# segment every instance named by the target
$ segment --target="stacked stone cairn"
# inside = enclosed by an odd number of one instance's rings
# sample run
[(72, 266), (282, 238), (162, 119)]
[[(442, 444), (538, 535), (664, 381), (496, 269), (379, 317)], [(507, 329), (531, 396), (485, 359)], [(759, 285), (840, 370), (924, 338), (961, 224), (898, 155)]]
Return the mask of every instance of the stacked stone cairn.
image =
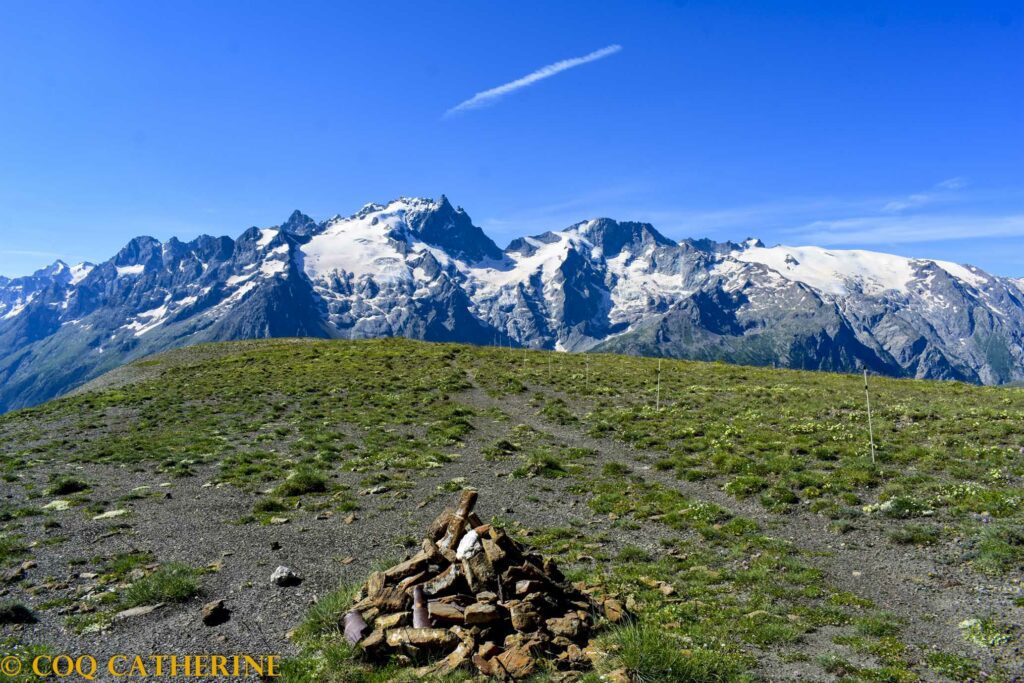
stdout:
[(345, 638), (373, 660), (399, 656), (427, 664), (416, 671), (421, 676), (443, 675), (462, 668), (502, 681), (523, 680), (536, 671), (542, 658), (564, 671), (582, 671), (592, 666), (587, 648), (594, 626), (594, 614), (603, 613), (614, 623), (628, 616), (618, 599), (599, 600), (568, 584), (554, 562), (537, 554), (508, 536), (502, 529), (482, 522), (473, 511), (478, 492), (465, 490), (456, 510), (446, 509), (432, 524), (418, 552), (389, 569), (372, 573), (356, 595), (356, 602), (343, 619)]

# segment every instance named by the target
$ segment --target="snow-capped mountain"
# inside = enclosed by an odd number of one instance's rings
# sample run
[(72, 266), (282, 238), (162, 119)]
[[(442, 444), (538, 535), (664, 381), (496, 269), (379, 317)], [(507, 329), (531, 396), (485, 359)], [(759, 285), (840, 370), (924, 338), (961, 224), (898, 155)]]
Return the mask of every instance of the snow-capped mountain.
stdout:
[(236, 239), (204, 236), (190, 242), (137, 237), (106, 263), (69, 266), (61, 262), (22, 279), (0, 278), (0, 411), (37, 403), (141, 355), (197, 342), (276, 336), (360, 338), (398, 335), (424, 339), (577, 351), (596, 350), (839, 371), (867, 369), (893, 376), (959, 380), (992, 384), (1024, 380), (1024, 281), (996, 277), (969, 266), (862, 251), (764, 245), (755, 239), (741, 243), (667, 239), (651, 225), (600, 218), (581, 222), (560, 231), (516, 239), (504, 251), (443, 196), (437, 201), (404, 197), (385, 204), (369, 204), (354, 215), (317, 222), (297, 211), (276, 228), (251, 228)]

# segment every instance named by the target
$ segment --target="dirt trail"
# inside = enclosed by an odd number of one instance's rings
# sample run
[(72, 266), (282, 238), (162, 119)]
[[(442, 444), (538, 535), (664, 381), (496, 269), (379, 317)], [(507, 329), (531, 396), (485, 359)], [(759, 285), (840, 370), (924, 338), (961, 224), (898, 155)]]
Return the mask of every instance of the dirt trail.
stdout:
[(727, 494), (712, 480), (694, 482), (683, 480), (645, 464), (662, 457), (662, 453), (635, 449), (618, 441), (591, 437), (580, 429), (547, 421), (524, 397), (542, 388), (532, 387), (527, 394), (502, 396), (499, 401), (478, 388), (466, 393), (465, 398), (478, 407), (501, 409), (514, 420), (573, 445), (590, 448), (598, 453), (593, 464), (598, 467), (605, 462), (639, 462), (642, 478), (676, 490), (689, 497), (714, 503), (732, 512), (755, 520), (774, 536), (791, 541), (797, 547), (808, 552), (808, 561), (820, 569), (833, 587), (872, 600), (878, 607), (905, 617), (904, 639), (925, 651), (933, 647), (970, 656), (991, 667), (994, 663), (991, 651), (974, 647), (964, 639), (957, 625), (965, 619), (994, 611), (1006, 613), (1015, 609), (1011, 603), (1012, 595), (966, 568), (943, 563), (937, 551), (888, 543), (882, 522), (870, 519), (860, 520), (855, 530), (839, 535), (828, 529), (829, 520), (820, 515), (800, 510), (785, 514), (772, 514), (755, 501), (737, 499)]

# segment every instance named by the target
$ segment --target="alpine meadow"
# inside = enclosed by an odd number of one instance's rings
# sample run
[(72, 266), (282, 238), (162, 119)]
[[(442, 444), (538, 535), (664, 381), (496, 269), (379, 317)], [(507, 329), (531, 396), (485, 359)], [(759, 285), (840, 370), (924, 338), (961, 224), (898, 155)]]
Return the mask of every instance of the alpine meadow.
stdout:
[(0, 682), (176, 683), (1024, 683), (1024, 97), (1024, 6), (1020, 0), (838, 0), (628, 0), (522, 2), (193, 0), (0, 3)]

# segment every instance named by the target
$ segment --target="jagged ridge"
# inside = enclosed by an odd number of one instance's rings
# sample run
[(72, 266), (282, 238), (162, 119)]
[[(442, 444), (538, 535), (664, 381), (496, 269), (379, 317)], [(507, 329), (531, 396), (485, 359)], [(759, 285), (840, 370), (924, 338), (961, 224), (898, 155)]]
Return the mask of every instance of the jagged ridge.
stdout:
[(196, 342), (279, 336), (362, 338), (389, 336), (577, 351), (596, 350), (838, 371), (867, 369), (888, 375), (996, 384), (1024, 380), (1024, 287), (1022, 281), (996, 277), (969, 266), (860, 251), (827, 250), (815, 247), (766, 247), (755, 239), (740, 243), (668, 239), (648, 224), (601, 218), (578, 223), (560, 231), (516, 239), (504, 251), (443, 195), (438, 201), (406, 197), (319, 222), (297, 211), (276, 228), (250, 228), (237, 238), (202, 236), (190, 242), (137, 237), (106, 263), (69, 266), (60, 261), (25, 278), (0, 278), (0, 410), (32, 405), (141, 355)]

